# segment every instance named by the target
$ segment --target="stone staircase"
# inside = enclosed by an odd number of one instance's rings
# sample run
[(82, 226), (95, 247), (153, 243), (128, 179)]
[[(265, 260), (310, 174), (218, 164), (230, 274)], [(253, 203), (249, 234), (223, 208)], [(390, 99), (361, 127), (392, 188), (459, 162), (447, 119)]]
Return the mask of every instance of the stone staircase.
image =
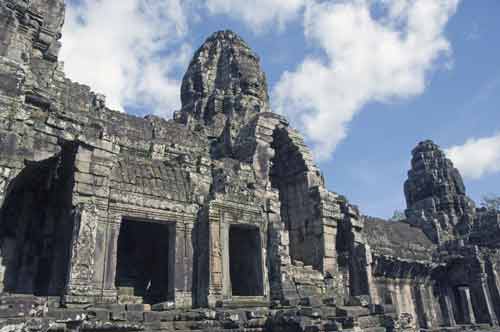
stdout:
[[(106, 304), (90, 306), (83, 308), (66, 308), (59, 305), (57, 298), (19, 295), (2, 295), (0, 299), (0, 332), (107, 332), (166, 331), (185, 332), (189, 331), (200, 332), (329, 332), (333, 331), (356, 332), (414, 332), (419, 330), (405, 325), (398, 318), (393, 307), (389, 305), (359, 305), (339, 306), (324, 304), (312, 297), (302, 299), (300, 305), (293, 307), (269, 308), (265, 303), (248, 301), (245, 306), (222, 307), (214, 309), (175, 309), (171, 303), (150, 304)], [(486, 325), (462, 325), (451, 328), (438, 328), (431, 331), (454, 332), (483, 331), (500, 332), (497, 328)]]
[(4, 295), (0, 297), (0, 319), (15, 317), (21, 318), (22, 317), (41, 317), (45, 315), (48, 309), (48, 306), (51, 301), (58, 301), (58, 299), (52, 299), (45, 297), (38, 297), (30, 295)]
[[(294, 332), (351, 331), (384, 332), (385, 313), (374, 314), (373, 309), (362, 307), (340, 307), (319, 304), (314, 299), (302, 300), (302, 304), (296, 307), (270, 309), (269, 307), (251, 307), (251, 300), (246, 307), (223, 307), (215, 309), (175, 309), (172, 305), (124, 304), (106, 304), (90, 306), (83, 308), (67, 308), (59, 306), (55, 299), (30, 296), (5, 296), (0, 298), (0, 331), (16, 332), (80, 331), (117, 331), (121, 332), (144, 331), (165, 331), (246, 332)], [(264, 305), (256, 301), (255, 305)]]

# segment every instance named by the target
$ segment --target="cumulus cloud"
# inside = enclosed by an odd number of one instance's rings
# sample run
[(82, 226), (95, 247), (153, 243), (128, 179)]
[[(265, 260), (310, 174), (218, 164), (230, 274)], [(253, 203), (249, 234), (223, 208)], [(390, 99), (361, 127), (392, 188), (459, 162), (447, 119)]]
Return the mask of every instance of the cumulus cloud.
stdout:
[(63, 46), (60, 57), (65, 63), (65, 70), (70, 79), (90, 85), (94, 91), (106, 94), (108, 106), (122, 111), (127, 106), (146, 108), (163, 115), (168, 115), (179, 106), (179, 89), (180, 83), (175, 72), (180, 68), (185, 66), (192, 53), (190, 45), (183, 43), (183, 38), (187, 32), (187, 14), (181, 0), (126, 0), (114, 1), (85, 0), (81, 1), (68, 1), (65, 25), (63, 32)]
[(283, 29), (286, 23), (297, 17), (306, 2), (311, 0), (206, 0), (205, 4), (211, 14), (226, 14), (236, 18), (240, 19), (256, 32), (260, 32), (271, 24), (277, 24), (279, 28)]
[(477, 138), (470, 138), (462, 145), (453, 146), (445, 150), (447, 155), (465, 178), (474, 179), (480, 178), (485, 175), (497, 172), (500, 172), (500, 133), (499, 133), (491, 137)]
[(449, 19), (455, 13), (459, 0), (354, 0), (350, 1), (328, 2), (308, 1), (304, 24), (306, 37), (313, 45), (317, 45), (322, 51), (322, 55), (310, 55), (293, 71), (285, 72), (273, 90), (274, 106), (275, 110), (288, 115), (294, 124), (304, 131), (314, 145), (315, 155), (321, 159), (329, 158), (338, 143), (346, 137), (349, 122), (369, 102), (386, 102), (418, 95), (424, 91), (426, 84), (426, 75), (442, 59), (449, 58), (451, 51), (450, 45), (444, 35), (444, 29)]

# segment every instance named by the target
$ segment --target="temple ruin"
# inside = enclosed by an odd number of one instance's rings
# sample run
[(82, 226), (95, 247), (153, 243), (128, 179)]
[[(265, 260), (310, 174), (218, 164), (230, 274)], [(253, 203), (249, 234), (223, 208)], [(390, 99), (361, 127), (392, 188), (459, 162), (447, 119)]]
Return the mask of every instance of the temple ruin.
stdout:
[(0, 8), (0, 329), (7, 331), (324, 331), (500, 330), (500, 213), (478, 209), (468, 195), (459, 172), (434, 142), (424, 140), (414, 148), (404, 192), (407, 201), (406, 220), (390, 222), (365, 216), (343, 196), (329, 190), (300, 133), (293, 129), (284, 117), (271, 111), (265, 76), (257, 56), (241, 38), (229, 30), (214, 33), (196, 52), (183, 79), (181, 91), (182, 108), (169, 120), (154, 116), (138, 117), (108, 109), (104, 96), (66, 78), (58, 54), (65, 11), (64, 0), (2, 0)]

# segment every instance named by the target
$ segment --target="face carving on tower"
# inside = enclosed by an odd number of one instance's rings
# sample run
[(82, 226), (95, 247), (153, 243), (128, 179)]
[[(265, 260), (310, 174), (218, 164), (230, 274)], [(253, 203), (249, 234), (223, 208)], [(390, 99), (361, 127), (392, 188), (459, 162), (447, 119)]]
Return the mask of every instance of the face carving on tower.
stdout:
[(432, 141), (428, 140), (419, 143), (412, 153), (411, 168), (408, 173), (408, 178), (405, 183), (404, 188), (407, 205), (406, 215), (409, 222), (423, 228), (424, 232), (435, 242), (440, 244), (466, 234), (470, 231), (474, 219), (475, 209), (473, 201), (466, 194), (466, 190), (461, 175), (450, 160), (446, 158), (445, 153)]
[(269, 99), (265, 75), (260, 67), (259, 58), (240, 37), (230, 31), (220, 31), (210, 36), (195, 54), (183, 79), (181, 91), (182, 110), (176, 114), (176, 120), (196, 130), (204, 130), (207, 136), (219, 142), (226, 154), (230, 153), (233, 144), (240, 131), (257, 113), (269, 111)]

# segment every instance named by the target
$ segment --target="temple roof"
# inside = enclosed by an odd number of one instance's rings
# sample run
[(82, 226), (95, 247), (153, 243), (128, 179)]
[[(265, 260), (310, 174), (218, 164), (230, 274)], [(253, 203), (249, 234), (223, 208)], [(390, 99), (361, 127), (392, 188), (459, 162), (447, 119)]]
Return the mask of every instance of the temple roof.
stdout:
[(404, 259), (417, 260), (432, 260), (432, 252), (436, 247), (420, 228), (414, 227), (405, 222), (397, 221), (387, 221), (382, 219), (370, 217), (365, 217), (364, 232), (366, 238), (374, 254), (379, 255), (396, 256)]

